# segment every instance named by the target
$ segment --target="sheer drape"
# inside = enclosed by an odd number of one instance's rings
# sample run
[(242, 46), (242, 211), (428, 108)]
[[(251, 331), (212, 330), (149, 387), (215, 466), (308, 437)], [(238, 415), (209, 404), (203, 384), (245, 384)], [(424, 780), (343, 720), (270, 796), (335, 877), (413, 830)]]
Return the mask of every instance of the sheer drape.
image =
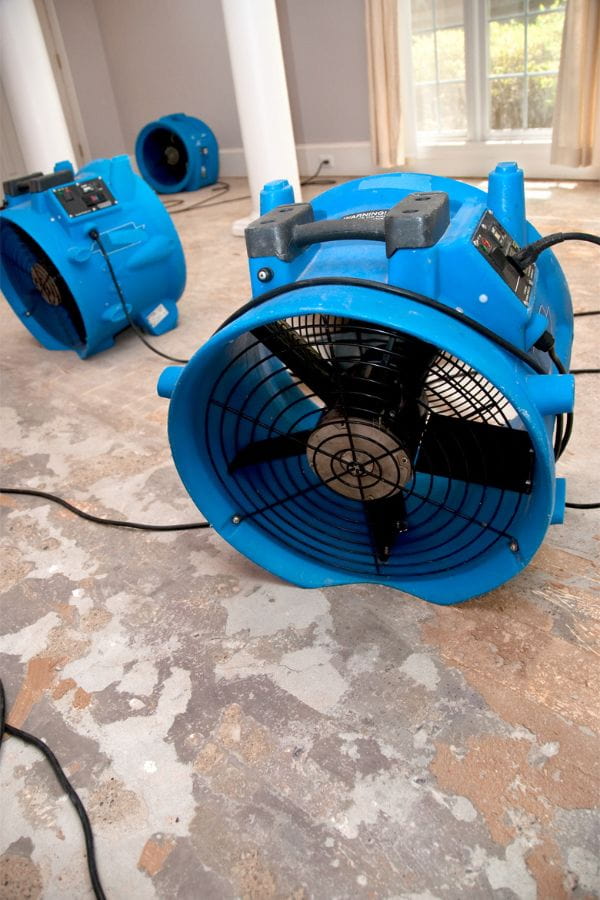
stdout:
[(556, 104), (554, 114), (551, 159), (552, 163), (578, 167), (600, 164), (600, 0), (568, 0), (563, 35)]
[(365, 0), (368, 63), (371, 139), (374, 163), (379, 167), (386, 168), (402, 165), (405, 161), (405, 155), (401, 101), (401, 77), (399, 55), (398, 24), (398, 0)]

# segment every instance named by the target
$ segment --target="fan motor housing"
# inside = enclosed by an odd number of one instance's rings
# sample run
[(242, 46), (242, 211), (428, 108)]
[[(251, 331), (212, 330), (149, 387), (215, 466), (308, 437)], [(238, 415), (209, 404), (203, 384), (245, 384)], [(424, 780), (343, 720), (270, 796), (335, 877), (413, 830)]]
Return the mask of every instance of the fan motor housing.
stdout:
[(0, 214), (2, 241), (0, 253), (0, 281), (4, 295), (21, 321), (45, 348), (55, 350), (75, 350), (82, 359), (113, 346), (115, 336), (129, 324), (105, 259), (91, 234), (97, 232), (110, 259), (127, 304), (128, 314), (141, 329), (157, 336), (177, 326), (177, 303), (185, 287), (186, 267), (181, 243), (167, 211), (148, 185), (132, 169), (127, 155), (93, 161), (75, 174), (68, 163), (57, 163), (54, 173), (29, 175), (4, 184), (6, 207)]
[(215, 183), (218, 179), (219, 169), (218, 143), (210, 127), (200, 119), (181, 113), (166, 115), (144, 126), (136, 139), (135, 152), (138, 167), (145, 180), (159, 193), (171, 193), (197, 190)]
[[(214, 528), (239, 551), (277, 575), (304, 587), (370, 582), (388, 585), (436, 603), (455, 603), (492, 590), (521, 571), (539, 547), (550, 524), (562, 521), (566, 483), (555, 476), (552, 440), (556, 417), (573, 409), (574, 377), (552, 373), (548, 357), (532, 346), (546, 329), (555, 335), (557, 353), (568, 367), (572, 336), (572, 311), (568, 287), (555, 257), (549, 252), (523, 273), (509, 261), (514, 249), (539, 237), (525, 218), (523, 172), (513, 163), (503, 163), (490, 176), (488, 192), (448, 179), (410, 173), (372, 176), (335, 187), (310, 202), (270, 207), (268, 189), (263, 192), (262, 216), (245, 233), (255, 302), (223, 326), (183, 367), (168, 367), (159, 380), (159, 394), (170, 398), (169, 434), (174, 460), (187, 490)], [(540, 372), (493, 339), (494, 335), (531, 356)]]

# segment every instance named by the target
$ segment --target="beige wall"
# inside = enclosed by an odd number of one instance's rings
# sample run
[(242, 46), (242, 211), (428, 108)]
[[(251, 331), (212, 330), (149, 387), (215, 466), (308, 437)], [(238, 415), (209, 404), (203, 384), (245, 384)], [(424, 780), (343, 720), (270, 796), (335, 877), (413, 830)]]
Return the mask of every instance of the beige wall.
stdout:
[[(241, 140), (220, 0), (54, 0), (93, 156), (133, 151), (135, 139), (143, 124), (170, 112), (184, 112), (204, 118), (215, 132), (222, 148), (241, 147)], [(321, 143), (368, 140), (367, 76), (363, 13), (363, 0), (277, 0), (293, 118), (297, 143)]]

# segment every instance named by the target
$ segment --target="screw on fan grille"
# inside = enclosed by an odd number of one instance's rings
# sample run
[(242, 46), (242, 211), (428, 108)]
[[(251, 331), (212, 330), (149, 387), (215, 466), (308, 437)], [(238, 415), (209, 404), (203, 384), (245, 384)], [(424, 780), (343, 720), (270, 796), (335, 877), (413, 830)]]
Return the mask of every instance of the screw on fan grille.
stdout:
[(76, 301), (57, 268), (37, 242), (25, 231), (11, 222), (4, 220), (2, 224), (1, 254), (3, 266), (7, 276), (25, 308), (25, 315), (34, 319), (49, 335), (69, 347), (79, 347), (86, 343), (85, 327)]
[(410, 335), (368, 323), (318, 314), (271, 322), (238, 339), (235, 354), (217, 378), (210, 395), (205, 424), (208, 455), (237, 516), (251, 520), (274, 539), (313, 560), (363, 577), (396, 577), (444, 572), (481, 556), (501, 540), (515, 547), (516, 541), (510, 530), (531, 489), (534, 454), (530, 439), (513, 407), (497, 388), (462, 361)]

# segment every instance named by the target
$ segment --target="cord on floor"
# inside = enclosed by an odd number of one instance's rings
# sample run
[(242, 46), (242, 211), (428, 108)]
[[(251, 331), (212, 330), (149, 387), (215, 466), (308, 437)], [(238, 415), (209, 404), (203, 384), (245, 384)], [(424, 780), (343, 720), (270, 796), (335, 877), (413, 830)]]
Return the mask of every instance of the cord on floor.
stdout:
[[(241, 201), (251, 199), (251, 194), (245, 194), (224, 200), (220, 200), (210, 195), (207, 196), (195, 202), (185, 206), (183, 198), (175, 198), (168, 200), (162, 202), (171, 215), (175, 215), (191, 211), (200, 207), (211, 208), (218, 206)], [(328, 186), (337, 184), (336, 179), (319, 178), (320, 173), (326, 161), (322, 160), (313, 174), (299, 181), (301, 186), (307, 186), (313, 184), (321, 186)], [(217, 197), (228, 192), (231, 187), (229, 183), (225, 182), (217, 182), (217, 186), (223, 186), (224, 190), (217, 194)], [(212, 188), (213, 192), (216, 188)]]
[(94, 515), (76, 507), (63, 498), (49, 492), (26, 488), (12, 488), (0, 487), (0, 494), (31, 496), (45, 499), (60, 505), (76, 515), (82, 518), (95, 523), (109, 526), (161, 532), (211, 528), (210, 524), (206, 522), (187, 523), (170, 525), (158, 525), (119, 520)]
[(16, 738), (35, 747), (42, 752), (48, 761), (59, 783), (74, 807), (81, 824), (84, 836), (87, 858), (87, 863), (91, 884), (96, 900), (106, 900), (106, 896), (102, 887), (98, 873), (93, 832), (87, 812), (79, 796), (66, 776), (58, 760), (50, 747), (39, 738), (14, 726), (10, 725), (6, 720), (6, 700), (3, 682), (0, 677), (0, 751), (4, 738), (8, 735)]

